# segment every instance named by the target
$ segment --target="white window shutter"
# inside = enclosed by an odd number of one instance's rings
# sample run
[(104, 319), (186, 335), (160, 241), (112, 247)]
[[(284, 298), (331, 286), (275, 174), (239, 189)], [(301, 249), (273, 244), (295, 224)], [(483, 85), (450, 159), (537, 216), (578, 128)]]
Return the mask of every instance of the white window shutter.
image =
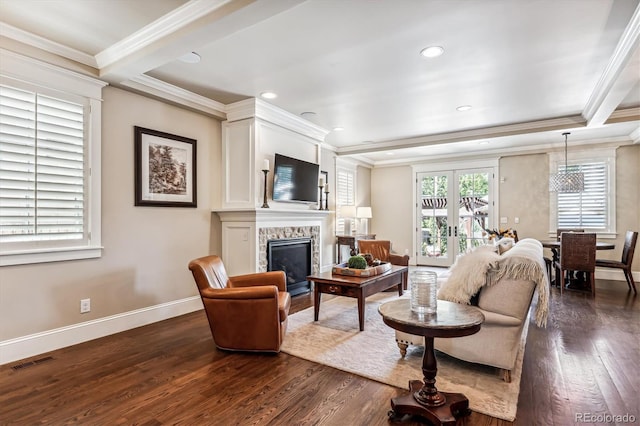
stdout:
[[(557, 193), (557, 228), (581, 228), (596, 231), (607, 231), (609, 222), (608, 217), (609, 208), (608, 204), (609, 200), (608, 193), (609, 184), (608, 179), (608, 166), (606, 162), (596, 161), (588, 161), (570, 167), (571, 171), (579, 171), (584, 173), (585, 188), (582, 193)], [(564, 171), (564, 166), (560, 166), (560, 172)]]
[(352, 170), (340, 168), (336, 171), (337, 176), (336, 181), (337, 186), (336, 205), (337, 210), (336, 217), (336, 233), (343, 236), (345, 227), (345, 219), (340, 216), (340, 206), (346, 206), (355, 205), (355, 172)]
[(85, 238), (86, 231), (85, 224), (85, 160), (84, 109), (83, 105), (6, 86), (0, 86), (0, 191), (0, 243), (17, 243), (33, 241), (76, 240)]

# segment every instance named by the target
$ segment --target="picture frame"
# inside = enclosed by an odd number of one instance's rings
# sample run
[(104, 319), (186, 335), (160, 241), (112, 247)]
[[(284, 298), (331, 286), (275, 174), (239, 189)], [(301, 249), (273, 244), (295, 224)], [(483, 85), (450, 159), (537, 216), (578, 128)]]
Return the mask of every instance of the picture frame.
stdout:
[(135, 178), (135, 206), (182, 207), (197, 207), (197, 140), (137, 126), (134, 126), (134, 156)]

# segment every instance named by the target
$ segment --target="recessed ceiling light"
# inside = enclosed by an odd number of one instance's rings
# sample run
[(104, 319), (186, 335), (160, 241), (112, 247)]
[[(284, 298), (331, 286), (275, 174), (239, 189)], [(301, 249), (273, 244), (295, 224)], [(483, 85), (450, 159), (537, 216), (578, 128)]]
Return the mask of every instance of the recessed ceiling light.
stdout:
[(316, 114), (315, 112), (308, 111), (306, 112), (299, 113), (301, 114), (299, 115), (305, 118), (308, 118), (316, 116)]
[(273, 92), (267, 91), (265, 92), (263, 92), (259, 95), (263, 98), (268, 99), (273, 99), (277, 98), (277, 94)]
[(387, 152), (386, 155), (391, 156), (395, 155), (394, 152)]
[(444, 48), (440, 46), (431, 46), (421, 50), (420, 54), (425, 57), (430, 58), (434, 58), (439, 56), (443, 54), (444, 52)]
[(489, 141), (480, 141), (479, 144), (482, 145), (488, 145), (489, 143)]
[(180, 61), (193, 64), (194, 63), (199, 63), (201, 59), (200, 55), (195, 52), (190, 52), (178, 58)]
[(342, 127), (335, 127), (334, 126), (333, 131), (340, 132), (338, 131), (342, 131), (345, 129)]
[(470, 105), (464, 105), (457, 107), (456, 110), (461, 112), (471, 110), (472, 108), (472, 106)]

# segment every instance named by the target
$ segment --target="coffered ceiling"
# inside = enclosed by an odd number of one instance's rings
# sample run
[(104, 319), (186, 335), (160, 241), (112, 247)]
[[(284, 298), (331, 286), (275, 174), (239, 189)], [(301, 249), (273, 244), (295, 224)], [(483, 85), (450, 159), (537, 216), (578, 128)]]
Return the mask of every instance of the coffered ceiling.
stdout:
[[(554, 150), (564, 145), (563, 131), (571, 130), (570, 144), (640, 142), (640, 0), (378, 0), (117, 0), (1, 0), (0, 7), (0, 39), (4, 48), (21, 51), (20, 46), (36, 47), (95, 69), (95, 74), (114, 85), (169, 100), (223, 119), (226, 114), (226, 105), (270, 91), (278, 95), (269, 102), (330, 131), (325, 142), (342, 156), (351, 156), (376, 165), (430, 158)], [(427, 46), (441, 46), (445, 53), (433, 59), (419, 54)], [(200, 63), (186, 63), (178, 59), (191, 51), (202, 57)], [(457, 111), (462, 105), (471, 105), (471, 110)]]

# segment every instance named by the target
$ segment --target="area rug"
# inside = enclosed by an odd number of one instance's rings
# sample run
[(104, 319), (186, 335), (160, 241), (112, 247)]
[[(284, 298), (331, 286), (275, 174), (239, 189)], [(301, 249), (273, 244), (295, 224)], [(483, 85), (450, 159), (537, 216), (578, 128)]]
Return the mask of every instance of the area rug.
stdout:
[[(281, 348), (282, 352), (407, 390), (409, 381), (423, 378), (421, 369), (423, 350), (422, 346), (410, 346), (405, 359), (401, 358), (395, 339), (395, 331), (384, 324), (378, 310), (379, 304), (399, 297), (394, 293), (380, 293), (366, 298), (365, 331), (359, 332), (356, 298), (335, 297), (322, 302), (318, 322), (313, 322), (313, 306), (290, 316), (288, 330)], [(437, 351), (438, 367), (436, 387), (442, 391), (463, 393), (470, 400), (470, 408), (474, 411), (513, 422), (516, 415), (527, 327), (524, 332), (511, 383), (504, 382), (496, 368), (463, 362)]]

